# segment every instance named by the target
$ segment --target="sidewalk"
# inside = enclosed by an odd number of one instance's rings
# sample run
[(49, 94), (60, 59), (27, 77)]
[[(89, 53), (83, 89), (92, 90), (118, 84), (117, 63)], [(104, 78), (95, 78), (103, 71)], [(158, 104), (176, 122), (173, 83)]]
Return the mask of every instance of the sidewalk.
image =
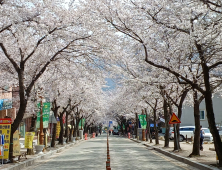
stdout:
[[(25, 168), (25, 167), (33, 165), (35, 162), (36, 161), (40, 159), (44, 159), (56, 153), (62, 152), (64, 150), (70, 147), (72, 147), (85, 141), (83, 138), (82, 140), (78, 140), (74, 142), (71, 142), (67, 144), (61, 145), (57, 145), (53, 148), (48, 148), (42, 153), (37, 154), (33, 155), (26, 155), (27, 159), (26, 159), (23, 157), (21, 157), (20, 162), (16, 161), (13, 163), (4, 164), (0, 164), (0, 169), (9, 170), (19, 170)], [(21, 151), (25, 151), (28, 149), (21, 149)], [(90, 139), (89, 137), (88, 139)]]
[[(165, 148), (164, 145), (165, 140), (159, 140), (159, 144), (157, 145), (155, 145), (155, 139), (153, 139), (153, 143), (151, 143), (147, 141), (138, 141), (135, 139), (130, 139), (136, 142), (138, 142), (146, 146), (151, 147), (159, 148), (169, 152), (170, 153), (186, 158), (192, 161), (211, 166), (215, 167), (216, 165), (216, 152), (211, 150), (210, 149), (210, 148), (214, 148), (214, 144), (212, 143), (204, 143), (203, 148), (205, 149), (202, 151), (200, 151), (200, 156), (190, 158), (189, 155), (191, 154), (193, 146), (193, 143), (192, 145), (190, 141), (189, 143), (184, 142), (180, 142), (181, 151), (173, 151), (174, 145), (174, 143), (172, 139), (169, 144), (169, 148)], [(222, 169), (221, 167), (220, 169)]]

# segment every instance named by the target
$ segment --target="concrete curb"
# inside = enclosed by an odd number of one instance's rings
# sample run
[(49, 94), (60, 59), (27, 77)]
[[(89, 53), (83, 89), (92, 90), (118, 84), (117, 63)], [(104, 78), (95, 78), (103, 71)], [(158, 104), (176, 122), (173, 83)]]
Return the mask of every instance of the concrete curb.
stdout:
[(45, 154), (38, 155), (37, 157), (29, 159), (25, 161), (16, 163), (16, 164), (11, 166), (7, 168), (2, 169), (5, 170), (22, 170), (22, 169), (35, 164), (35, 162), (39, 161), (37, 160), (42, 160), (47, 158), (52, 155), (56, 153), (62, 152), (64, 150), (70, 147), (72, 147), (77, 144), (81, 143), (86, 140), (81, 140), (78, 142), (72, 143), (65, 145), (64, 146), (54, 150), (52, 150)]
[[(150, 147), (159, 152), (163, 154), (179, 161), (194, 167), (202, 170), (219, 170), (218, 168), (211, 166), (210, 166), (196, 162), (189, 159), (175, 154), (160, 148), (146, 144), (142, 144), (145, 146)], [(138, 143), (141, 143), (141, 141), (133, 140), (135, 139), (129, 139), (131, 140)]]

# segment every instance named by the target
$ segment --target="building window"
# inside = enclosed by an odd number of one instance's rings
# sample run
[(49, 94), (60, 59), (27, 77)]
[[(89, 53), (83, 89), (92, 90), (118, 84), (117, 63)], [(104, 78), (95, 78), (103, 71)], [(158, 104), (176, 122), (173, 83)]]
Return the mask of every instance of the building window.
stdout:
[(201, 111), (200, 112), (200, 120), (205, 120), (205, 111), (203, 110)]

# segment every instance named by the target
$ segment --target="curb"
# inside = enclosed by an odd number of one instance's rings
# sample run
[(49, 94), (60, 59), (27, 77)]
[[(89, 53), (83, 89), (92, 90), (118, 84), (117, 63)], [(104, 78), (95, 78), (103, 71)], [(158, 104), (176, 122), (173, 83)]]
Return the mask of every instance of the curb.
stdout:
[[(199, 169), (204, 170), (219, 170), (218, 168), (210, 166), (200, 163), (193, 161), (189, 159), (175, 154), (160, 148), (153, 146), (151, 146), (147, 144), (143, 144), (144, 146), (153, 148), (155, 150), (167, 156), (177, 160), (184, 163), (192, 166)], [(129, 139), (131, 140), (138, 143), (141, 143), (141, 141), (133, 140), (135, 139)]]
[(49, 151), (48, 153), (41, 155), (38, 156), (34, 158), (29, 159), (25, 161), (16, 163), (16, 164), (11, 166), (7, 168), (2, 169), (5, 170), (22, 170), (22, 169), (32, 165), (34, 165), (35, 162), (39, 160), (45, 159), (54, 154), (57, 153), (61, 152), (66, 149), (70, 147), (72, 147), (77, 144), (81, 143), (86, 140), (80, 140), (79, 142), (71, 143), (63, 146), (57, 149)]

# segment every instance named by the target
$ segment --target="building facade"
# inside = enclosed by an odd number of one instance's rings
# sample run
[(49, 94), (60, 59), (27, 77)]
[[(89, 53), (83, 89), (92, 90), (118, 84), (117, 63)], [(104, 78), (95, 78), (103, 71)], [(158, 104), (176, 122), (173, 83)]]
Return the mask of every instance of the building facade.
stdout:
[[(183, 109), (181, 120), (181, 122), (180, 126), (195, 126), (194, 118), (194, 114), (193, 107), (188, 106), (184, 106)], [(220, 95), (216, 94), (213, 98), (213, 105), (215, 117), (215, 121), (218, 127), (221, 126), (222, 126), (222, 99)], [(206, 107), (205, 106), (205, 101), (203, 100), (200, 105), (199, 110), (200, 108), (200, 125), (207, 128), (209, 127), (207, 119)]]

